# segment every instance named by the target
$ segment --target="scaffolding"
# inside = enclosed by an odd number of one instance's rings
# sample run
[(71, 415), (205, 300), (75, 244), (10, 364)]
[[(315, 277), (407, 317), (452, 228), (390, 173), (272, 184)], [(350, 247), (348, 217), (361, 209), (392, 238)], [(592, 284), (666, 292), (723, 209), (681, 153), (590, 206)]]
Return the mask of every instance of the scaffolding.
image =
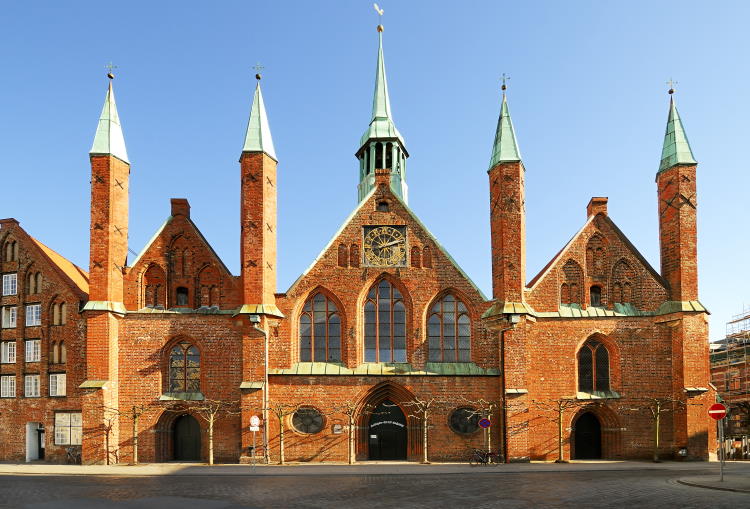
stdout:
[(750, 305), (740, 313), (735, 315), (726, 325), (726, 337), (720, 341), (712, 344), (710, 358), (713, 383), (717, 388), (720, 397), (729, 407), (729, 417), (726, 421), (726, 436), (731, 438), (733, 442), (737, 440), (742, 440), (743, 457), (750, 457), (750, 313)]

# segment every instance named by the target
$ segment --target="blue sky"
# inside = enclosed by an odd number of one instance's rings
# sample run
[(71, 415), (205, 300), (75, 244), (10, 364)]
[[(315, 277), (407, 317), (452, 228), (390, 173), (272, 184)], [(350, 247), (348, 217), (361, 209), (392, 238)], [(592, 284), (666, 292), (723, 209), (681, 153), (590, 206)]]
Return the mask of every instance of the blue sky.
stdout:
[[(750, 108), (746, 99), (749, 3), (742, 2), (396, 2), (384, 0), (384, 47), (394, 119), (409, 149), (410, 206), (479, 286), (490, 295), (490, 270), (487, 167), (499, 108), (499, 75), (509, 73), (509, 103), (526, 169), (528, 281), (581, 226), (590, 196), (609, 196), (609, 214), (658, 271), (659, 267), (656, 175), (668, 108), (665, 80), (676, 79), (678, 105), (698, 166), (700, 299), (711, 311), (711, 339), (722, 338), (726, 321), (748, 303), (750, 237), (746, 232), (750, 179), (744, 157)], [(263, 90), (279, 163), (279, 291), (284, 291), (315, 257), (356, 204), (357, 162), (353, 155), (370, 118), (377, 40), (377, 18), (370, 1), (262, 2), (77, 2), (7, 2), (0, 14), (0, 54), (3, 66), (0, 82), (0, 217), (15, 217), (32, 234), (83, 267), (88, 267), (89, 151), (107, 85), (104, 63), (117, 64), (116, 96), (132, 166), (130, 246), (138, 252), (169, 213), (169, 197), (189, 197), (194, 220), (232, 271), (239, 272), (239, 156), (254, 85), (252, 65), (264, 64)]]

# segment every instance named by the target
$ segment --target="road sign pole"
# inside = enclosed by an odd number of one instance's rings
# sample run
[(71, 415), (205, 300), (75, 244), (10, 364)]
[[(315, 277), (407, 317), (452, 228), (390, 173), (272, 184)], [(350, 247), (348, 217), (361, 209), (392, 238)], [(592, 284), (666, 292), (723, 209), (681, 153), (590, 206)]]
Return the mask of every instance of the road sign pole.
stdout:
[(720, 450), (720, 482), (724, 482), (724, 458), (725, 454), (724, 439), (724, 418), (717, 420), (717, 424), (719, 427), (719, 431), (718, 436), (719, 434)]
[(256, 438), (257, 432), (253, 430), (253, 449), (251, 457), (251, 463), (253, 467), (255, 466), (256, 462)]

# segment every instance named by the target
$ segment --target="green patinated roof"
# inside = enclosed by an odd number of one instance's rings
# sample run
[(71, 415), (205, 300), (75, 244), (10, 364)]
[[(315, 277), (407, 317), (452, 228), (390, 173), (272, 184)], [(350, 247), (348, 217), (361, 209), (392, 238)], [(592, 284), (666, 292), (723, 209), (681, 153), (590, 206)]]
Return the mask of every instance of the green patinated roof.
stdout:
[(275, 160), (277, 160), (262, 96), (260, 85), (260, 81), (258, 81), (255, 91), (242, 152), (264, 152)]
[(393, 122), (392, 118), (383, 53), (382, 36), (382, 32), (379, 32), (379, 44), (376, 68), (376, 75), (371, 122), (360, 141), (360, 147), (364, 145), (369, 139), (382, 138), (394, 138), (399, 140), (404, 146), (404, 140)]
[(293, 364), (291, 368), (269, 370), (269, 375), (316, 376), (411, 376), (499, 376), (499, 370), (495, 368), (482, 368), (473, 363), (438, 363), (428, 362), (422, 370), (414, 369), (410, 363), (363, 363), (351, 369), (338, 363), (312, 362), (300, 362)]
[(90, 155), (111, 155), (129, 164), (129, 161), (119, 117), (116, 106), (112, 83), (110, 81), (103, 108), (100, 117), (92, 147), (90, 151)]
[(516, 137), (509, 111), (505, 94), (503, 93), (502, 103), (500, 115), (498, 121), (491, 159), (490, 168), (502, 162), (516, 162), (521, 161), (520, 151), (517, 144)]
[(694, 157), (673, 97), (670, 97), (670, 105), (668, 119), (663, 146), (659, 171), (660, 172), (679, 164), (697, 164)]

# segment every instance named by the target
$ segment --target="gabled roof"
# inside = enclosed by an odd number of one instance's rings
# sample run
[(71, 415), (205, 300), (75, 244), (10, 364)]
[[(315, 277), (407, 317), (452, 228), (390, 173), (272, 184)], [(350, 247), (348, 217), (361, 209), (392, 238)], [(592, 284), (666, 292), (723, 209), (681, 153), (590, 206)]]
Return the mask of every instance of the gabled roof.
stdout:
[[(161, 225), (139, 253), (134, 260), (129, 266), (134, 267), (138, 264), (140, 260), (150, 248), (156, 240), (163, 232), (166, 227), (171, 223), (175, 216), (169, 215), (162, 225)], [(189, 216), (181, 216), (192, 226), (199, 238), (205, 245), (218, 262), (225, 273), (231, 276), (232, 274), (199, 229)]]
[[(434, 244), (456, 269), (469, 283), (484, 300), (488, 300), (482, 291), (462, 269), (442, 245), (438, 242), (436, 238), (417, 216), (399, 196), (394, 193), (390, 187), (386, 186), (387, 192), (396, 200), (397, 200), (414, 221), (427, 235)], [(374, 187), (362, 200), (349, 216), (345, 220), (336, 232), (314, 260), (292, 284), (287, 291), (287, 294), (291, 293), (298, 283), (315, 267), (353, 219), (376, 192), (378, 187)]]
[(81, 292), (88, 295), (89, 289), (89, 274), (85, 271), (61, 255), (34, 238), (30, 236), (29, 237), (37, 247), (38, 247), (51, 263), (54, 266)]
[[(608, 215), (600, 214), (614, 232), (641, 264), (664, 288), (668, 288), (668, 283), (663, 278), (649, 263), (612, 220)], [(537, 283), (541, 281), (560, 260), (565, 258), (566, 253), (574, 243), (594, 220), (596, 216), (590, 216), (581, 229), (580, 228), (565, 245), (526, 286), (528, 289), (532, 289)]]

